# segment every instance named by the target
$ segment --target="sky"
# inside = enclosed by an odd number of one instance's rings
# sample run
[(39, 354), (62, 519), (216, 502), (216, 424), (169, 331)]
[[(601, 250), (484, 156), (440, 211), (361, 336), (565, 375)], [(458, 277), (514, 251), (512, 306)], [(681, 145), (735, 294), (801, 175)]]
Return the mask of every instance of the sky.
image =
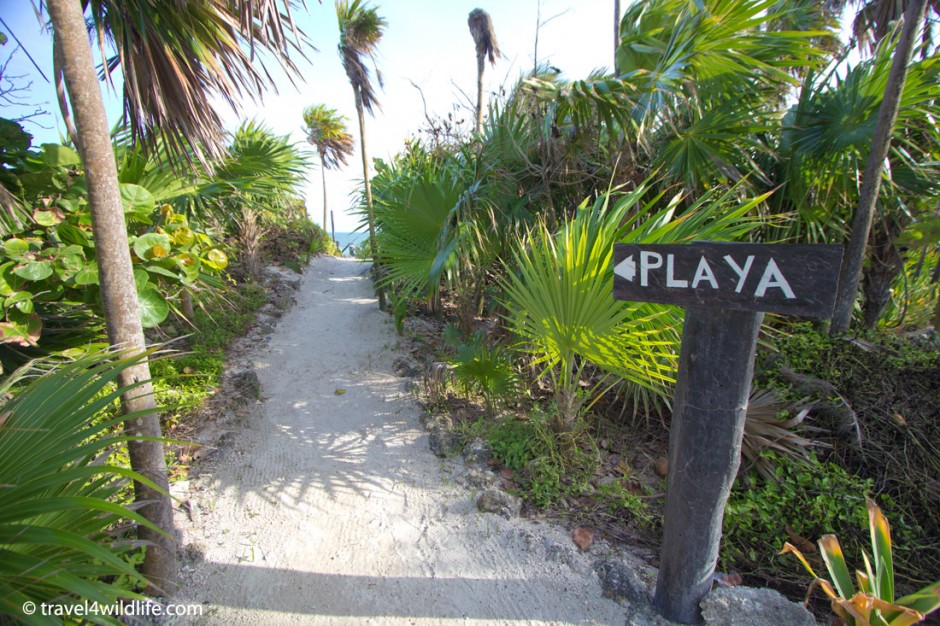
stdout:
[[(401, 151), (404, 141), (426, 125), (423, 92), (428, 114), (445, 116), (458, 107), (456, 114), (472, 123), (476, 86), (476, 60), (474, 44), (466, 23), (469, 12), (478, 7), (490, 13), (502, 55), (493, 67), (487, 64), (484, 76), (484, 90), (491, 95), (510, 86), (533, 67), (538, 29), (538, 61), (554, 65), (569, 79), (585, 78), (593, 69), (613, 66), (613, 0), (390, 0), (371, 2), (389, 24), (378, 46), (377, 64), (385, 83), (378, 96), (382, 109), (366, 119), (368, 157), (387, 159)], [(308, 62), (296, 57), (302, 75), (295, 86), (279, 70), (272, 71), (278, 91), (268, 91), (260, 101), (242, 101), (238, 111), (216, 102), (228, 130), (234, 131), (242, 120), (255, 119), (280, 134), (307, 145), (301, 113), (309, 105), (322, 103), (346, 115), (350, 132), (356, 137), (357, 151), (343, 169), (326, 171), (328, 208), (334, 212), (336, 232), (354, 231), (360, 219), (349, 210), (357, 200), (355, 192), (362, 178), (358, 128), (352, 92), (337, 52), (338, 32), (333, 1), (307, 0), (307, 12), (300, 11), (294, 16), (317, 50), (307, 52)], [(36, 119), (45, 128), (27, 122), (26, 130), (34, 135), (34, 144), (59, 141), (62, 126), (52, 86), (44, 80), (21, 51), (15, 55), (6, 74), (23, 76), (19, 84), (32, 83), (32, 92), (25, 97), (52, 113)], [(43, 33), (28, 0), (0, 0), (0, 17), (10, 26), (0, 30), (17, 36), (49, 79), (52, 75), (51, 37)], [(323, 201), (319, 163), (315, 163), (301, 192), (305, 198), (308, 214), (318, 223), (322, 222)], [(105, 87), (110, 122), (116, 122), (121, 112), (118, 98)], [(25, 111), (0, 104), (0, 116), (13, 117)], [(12, 40), (0, 49), (0, 59), (5, 59), (15, 44)]]

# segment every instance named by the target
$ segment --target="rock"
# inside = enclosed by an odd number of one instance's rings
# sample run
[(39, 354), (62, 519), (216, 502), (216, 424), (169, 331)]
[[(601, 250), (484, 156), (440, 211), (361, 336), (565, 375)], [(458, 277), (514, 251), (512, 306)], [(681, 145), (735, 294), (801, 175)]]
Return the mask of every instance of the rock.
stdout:
[(432, 431), (438, 429), (449, 430), (453, 430), (454, 426), (452, 418), (448, 415), (444, 414), (435, 414), (425, 413), (419, 418), (426, 429)]
[(594, 531), (585, 527), (577, 527), (572, 534), (572, 539), (579, 549), (583, 551), (588, 549), (594, 541)]
[(457, 453), (460, 449), (461, 442), (459, 436), (452, 431), (442, 428), (436, 428), (430, 431), (429, 440), (429, 446), (431, 451), (437, 456), (443, 458)]
[(655, 576), (653, 570), (638, 560), (631, 562), (620, 559), (606, 559), (596, 562), (594, 568), (599, 577), (604, 596), (621, 603), (627, 603), (641, 605), (650, 604), (655, 583)]
[(394, 361), (393, 366), (396, 375), (403, 377), (414, 378), (420, 376), (422, 373), (422, 368), (414, 358), (407, 356), (401, 356)]
[(498, 477), (493, 473), (489, 471), (472, 468), (457, 480), (459, 482), (470, 488), (481, 490), (486, 490), (495, 488), (500, 482)]
[(676, 623), (666, 619), (657, 613), (650, 603), (646, 602), (641, 603), (626, 605), (625, 626), (674, 626)]
[(708, 594), (701, 602), (702, 614), (706, 624), (729, 626), (759, 626), (774, 625), (799, 626), (816, 626), (816, 622), (811, 613), (802, 605), (790, 601), (776, 591), (769, 589), (760, 589), (745, 587), (719, 587)]
[(240, 371), (232, 371), (229, 375), (229, 383), (235, 396), (239, 397), (245, 400), (257, 400), (261, 398), (262, 390), (260, 381), (257, 374), (254, 370), (242, 370)]
[(274, 318), (279, 318), (283, 315), (283, 311), (271, 303), (267, 303), (261, 307), (258, 311), (258, 315), (265, 315)]
[(463, 456), (468, 464), (486, 465), (489, 460), (492, 456), (492, 450), (488, 442), (478, 437), (470, 441), (463, 449)]
[(481, 494), (477, 500), (477, 508), (482, 512), (487, 512), (499, 514), (508, 519), (512, 517), (518, 516), (521, 510), (521, 500), (515, 496), (500, 490), (494, 489), (488, 489)]

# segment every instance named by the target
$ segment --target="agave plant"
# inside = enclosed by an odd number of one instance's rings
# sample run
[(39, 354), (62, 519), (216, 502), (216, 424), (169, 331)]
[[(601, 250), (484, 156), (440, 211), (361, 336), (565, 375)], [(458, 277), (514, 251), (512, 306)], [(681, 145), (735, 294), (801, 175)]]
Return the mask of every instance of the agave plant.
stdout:
[(940, 608), (940, 581), (935, 582), (912, 594), (896, 599), (891, 537), (889, 523), (875, 502), (867, 498), (867, 504), (872, 551), (872, 557), (863, 552), (864, 572), (856, 569), (855, 576), (860, 590), (856, 591), (839, 542), (835, 535), (825, 534), (817, 543), (832, 581), (818, 577), (801, 552), (787, 541), (779, 554), (794, 554), (814, 578), (806, 597), (817, 587), (821, 588), (830, 600), (833, 612), (849, 626), (906, 626), (923, 621), (928, 614)]
[[(543, 223), (520, 240), (512, 262), (505, 265), (506, 276), (502, 282), (510, 327), (519, 339), (521, 349), (533, 355), (553, 382), (560, 414), (558, 428), (569, 429), (581, 410), (595, 401), (609, 375), (624, 381), (646, 398), (667, 400), (675, 372), (682, 320), (679, 309), (646, 303), (629, 303), (613, 300), (613, 244), (618, 243), (680, 243), (694, 240), (733, 240), (741, 237), (758, 225), (746, 215), (765, 198), (761, 197), (734, 206), (737, 189), (707, 193), (678, 216), (682, 196), (676, 195), (663, 210), (653, 211), (661, 195), (643, 205), (639, 204), (650, 188), (645, 184), (616, 200), (612, 192), (602, 196), (590, 207), (585, 202), (557, 234)], [(581, 382), (590, 363), (607, 373), (585, 393)]]
[[(0, 384), (0, 397), (8, 398), (0, 408), (0, 612), (28, 624), (47, 624), (48, 617), (23, 613), (24, 602), (69, 604), (84, 601), (106, 603), (140, 595), (107, 580), (120, 576), (134, 584), (146, 582), (121, 555), (141, 544), (119, 538), (119, 524), (127, 521), (159, 530), (134, 510), (115, 501), (116, 494), (131, 480), (159, 489), (153, 482), (136, 472), (107, 462), (111, 451), (130, 440), (118, 426), (137, 415), (121, 415), (113, 407), (124, 390), (113, 385), (119, 373), (145, 357), (117, 357), (111, 353), (97, 353), (50, 370), (51, 361), (35, 362), (16, 371)], [(102, 616), (103, 622), (120, 623)]]

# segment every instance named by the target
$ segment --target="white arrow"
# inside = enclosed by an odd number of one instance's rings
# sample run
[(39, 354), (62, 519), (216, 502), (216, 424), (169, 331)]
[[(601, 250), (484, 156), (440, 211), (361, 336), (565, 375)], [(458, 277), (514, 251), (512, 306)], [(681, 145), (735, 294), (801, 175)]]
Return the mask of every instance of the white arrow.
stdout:
[(636, 275), (636, 265), (633, 259), (632, 255), (630, 255), (614, 267), (614, 273), (622, 277), (632, 283)]

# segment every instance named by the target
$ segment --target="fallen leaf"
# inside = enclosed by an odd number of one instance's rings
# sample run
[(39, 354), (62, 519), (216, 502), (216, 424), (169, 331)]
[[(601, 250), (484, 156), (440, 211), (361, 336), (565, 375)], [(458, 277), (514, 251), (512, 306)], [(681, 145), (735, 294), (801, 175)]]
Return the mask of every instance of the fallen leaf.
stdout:
[(341, 388), (338, 388), (334, 390), (335, 395), (340, 396), (344, 395), (346, 392), (346, 390)]
[(714, 580), (718, 585), (720, 587), (724, 587), (737, 586), (743, 584), (743, 579), (741, 575), (737, 573), (728, 573), (716, 572), (714, 575)]
[(500, 470), (500, 476), (504, 479), (511, 479), (513, 476), (513, 471), (507, 468), (504, 468)]
[(594, 531), (585, 527), (578, 527), (573, 531), (572, 536), (573, 541), (582, 551), (588, 549), (594, 541)]
[(805, 554), (817, 553), (817, 549), (814, 543), (806, 538), (798, 534), (788, 525), (785, 526), (785, 530), (789, 537), (791, 543), (802, 552)]
[(654, 470), (658, 476), (665, 478), (668, 474), (668, 458), (664, 456), (656, 459), (653, 464)]

